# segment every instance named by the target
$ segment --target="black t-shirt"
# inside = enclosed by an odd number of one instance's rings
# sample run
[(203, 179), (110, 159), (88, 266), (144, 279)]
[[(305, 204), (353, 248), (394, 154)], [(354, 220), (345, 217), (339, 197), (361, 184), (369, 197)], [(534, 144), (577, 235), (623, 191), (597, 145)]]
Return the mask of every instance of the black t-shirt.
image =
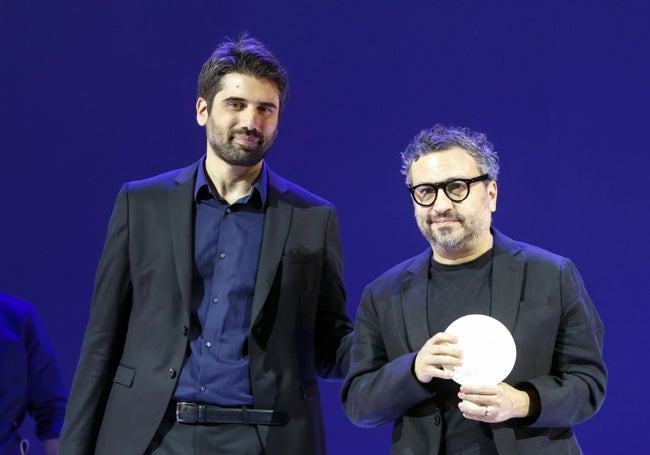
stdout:
[[(457, 318), (470, 314), (491, 315), (491, 287), (493, 250), (490, 250), (477, 258), (464, 264), (448, 265), (438, 263), (432, 257), (429, 277), (427, 301), (427, 313), (430, 335), (444, 331)], [(464, 418), (458, 408), (458, 394), (460, 386), (452, 380), (434, 380), (432, 384), (437, 404), (443, 409), (443, 435), (440, 452), (441, 455), (480, 454), (496, 454), (496, 448), (492, 440), (492, 434), (487, 424)]]

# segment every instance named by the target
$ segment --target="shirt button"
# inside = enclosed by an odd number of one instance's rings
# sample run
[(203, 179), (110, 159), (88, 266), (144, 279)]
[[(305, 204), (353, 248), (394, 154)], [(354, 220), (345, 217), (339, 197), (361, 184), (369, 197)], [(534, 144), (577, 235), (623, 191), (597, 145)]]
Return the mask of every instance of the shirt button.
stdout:
[(201, 392), (205, 392), (207, 389), (207, 387), (205, 386), (201, 386), (200, 389)]
[(209, 348), (210, 348), (212, 344), (211, 345), (211, 341), (210, 343), (209, 341), (205, 343), (205, 346)]
[(212, 299), (213, 303), (217, 303), (219, 302), (219, 298), (214, 298)]
[(226, 208), (226, 210), (225, 210), (227, 214), (229, 214), (233, 211), (232, 210), (231, 208)]
[(224, 258), (226, 257), (226, 253), (222, 252), (219, 254), (219, 257), (223, 259)]

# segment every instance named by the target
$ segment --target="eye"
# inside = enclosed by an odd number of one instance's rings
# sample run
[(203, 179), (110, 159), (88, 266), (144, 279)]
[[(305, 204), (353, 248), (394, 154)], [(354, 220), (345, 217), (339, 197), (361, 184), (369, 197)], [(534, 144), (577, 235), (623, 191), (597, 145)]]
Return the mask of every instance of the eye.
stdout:
[(230, 100), (225, 103), (227, 108), (231, 110), (237, 111), (242, 110), (246, 107), (244, 103), (240, 101), (234, 100)]
[(263, 114), (269, 115), (275, 112), (275, 107), (271, 106), (263, 105), (258, 107), (258, 111), (262, 113)]
[(451, 194), (458, 195), (462, 195), (466, 192), (467, 187), (463, 181), (458, 180), (454, 180), (447, 183), (446, 188), (447, 192)]
[(460, 180), (455, 180), (447, 183), (445, 187), (445, 191), (448, 197), (453, 201), (459, 202), (463, 200), (467, 197), (468, 193), (468, 187), (464, 181)]
[(416, 187), (415, 192), (422, 198), (426, 198), (431, 196), (435, 194), (436, 191), (434, 187), (430, 185), (421, 185)]

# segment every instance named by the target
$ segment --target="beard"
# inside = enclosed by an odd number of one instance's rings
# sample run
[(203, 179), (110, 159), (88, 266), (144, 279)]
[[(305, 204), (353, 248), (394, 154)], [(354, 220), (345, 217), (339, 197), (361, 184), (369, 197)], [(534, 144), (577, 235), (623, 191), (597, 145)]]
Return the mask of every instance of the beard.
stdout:
[[(473, 242), (477, 239), (481, 238), (489, 229), (491, 225), (491, 212), (487, 206), (486, 211), (480, 210), (474, 212), (467, 216), (464, 216), (458, 213), (454, 213), (450, 210), (442, 214), (428, 214), (424, 216), (418, 216), (416, 213), (416, 221), (421, 232), (431, 245), (436, 245), (440, 250), (451, 253), (461, 251), (470, 248)], [(456, 226), (437, 228), (435, 226), (435, 220), (440, 218), (455, 218), (460, 224), (460, 229)]]
[[(275, 136), (275, 131), (272, 137), (265, 138), (263, 134), (256, 130), (249, 130), (245, 128), (234, 129), (227, 132), (223, 129), (213, 123), (209, 119), (206, 125), (206, 131), (208, 144), (211, 150), (222, 160), (231, 165), (251, 167), (260, 162), (265, 156), (273, 143)], [(245, 135), (258, 139), (257, 145), (252, 146), (244, 146), (234, 142), (235, 135)]]

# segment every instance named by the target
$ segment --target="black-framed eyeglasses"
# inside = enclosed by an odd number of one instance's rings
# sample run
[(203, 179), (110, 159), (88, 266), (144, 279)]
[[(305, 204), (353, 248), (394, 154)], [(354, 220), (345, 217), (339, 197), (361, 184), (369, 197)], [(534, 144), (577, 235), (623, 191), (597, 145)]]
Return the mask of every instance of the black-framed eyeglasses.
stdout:
[(470, 179), (453, 179), (445, 182), (433, 184), (431, 183), (424, 183), (409, 187), (410, 194), (415, 202), (421, 206), (428, 207), (434, 204), (437, 198), (438, 190), (442, 189), (447, 197), (454, 202), (462, 202), (470, 195), (470, 184), (489, 179), (489, 174), (484, 174)]

